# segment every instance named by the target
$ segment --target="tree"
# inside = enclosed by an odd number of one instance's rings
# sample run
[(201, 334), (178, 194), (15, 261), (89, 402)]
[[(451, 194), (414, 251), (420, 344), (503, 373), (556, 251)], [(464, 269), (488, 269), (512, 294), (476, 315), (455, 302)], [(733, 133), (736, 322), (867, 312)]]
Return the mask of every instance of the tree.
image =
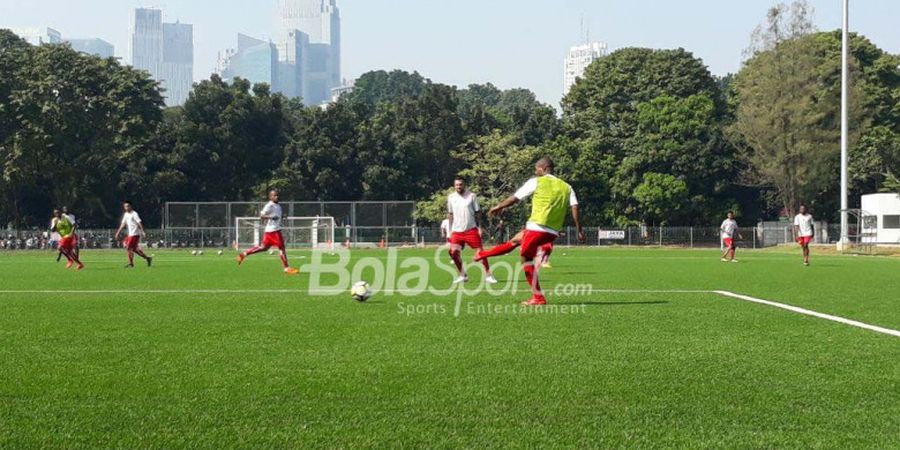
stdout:
[(145, 152), (161, 120), (162, 98), (157, 84), (144, 73), (122, 66), (114, 59), (103, 59), (78, 53), (66, 45), (46, 45), (24, 48), (6, 35), (3, 46), (13, 41), (14, 51), (4, 47), (2, 59), (14, 54), (21, 65), (9, 75), (13, 78), (4, 83), (9, 94), (3, 103), (3, 141), (0, 145), (5, 186), (2, 190), (11, 208), (2, 208), (5, 219), (16, 224), (42, 222), (52, 205), (67, 205), (84, 212), (81, 216), (86, 223), (109, 220), (118, 213), (118, 174)]
[(649, 172), (643, 174), (642, 181), (634, 190), (634, 196), (638, 203), (643, 222), (652, 225), (665, 225), (683, 209), (688, 201), (688, 189), (686, 183), (671, 175)]
[[(753, 184), (773, 187), (785, 211), (791, 212), (802, 202), (818, 205), (820, 210), (837, 211), (840, 146), (840, 32), (813, 34), (780, 43), (775, 49), (759, 53), (747, 62), (735, 80), (736, 120), (732, 128), (744, 149), (743, 158), (749, 166), (747, 181)], [(883, 177), (883, 171), (873, 175), (866, 172), (881, 163), (875, 156), (883, 154), (890, 160), (893, 135), (898, 131), (897, 112), (893, 106), (900, 91), (900, 80), (896, 71), (898, 60), (880, 50), (863, 37), (851, 34), (851, 95), (850, 112), (851, 178), (858, 181), (858, 188), (874, 189)]]
[(280, 94), (272, 94), (266, 85), (250, 86), (249, 82), (238, 77), (230, 85), (214, 74), (210, 79), (199, 82), (183, 107), (183, 118), (179, 123), (175, 151), (178, 155), (180, 171), (185, 174), (191, 185), (181, 200), (228, 201), (258, 198), (284, 158), (284, 149), (290, 134), (288, 115), (285, 106), (287, 100)]
[(704, 94), (716, 101), (717, 110), (723, 111), (717, 84), (702, 61), (683, 49), (659, 50), (640, 48), (624, 48), (598, 60), (589, 67), (563, 100), (564, 125), (572, 137), (597, 137), (614, 139), (620, 144), (635, 133), (637, 126), (637, 105), (648, 102), (662, 95), (678, 98)]

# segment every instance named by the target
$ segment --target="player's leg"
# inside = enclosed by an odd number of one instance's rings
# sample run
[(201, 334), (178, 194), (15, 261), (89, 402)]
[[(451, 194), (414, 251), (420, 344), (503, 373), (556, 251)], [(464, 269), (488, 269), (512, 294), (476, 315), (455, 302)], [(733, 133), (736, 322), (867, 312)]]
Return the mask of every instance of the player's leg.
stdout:
[(532, 291), (532, 297), (523, 303), (523, 305), (530, 306), (540, 306), (546, 304), (546, 299), (542, 291), (539, 280), (539, 271), (535, 264), (535, 259), (539, 250), (542, 245), (553, 242), (556, 236), (552, 234), (528, 230), (526, 230), (522, 240), (520, 253), (526, 278)]
[(70, 268), (73, 264), (73, 263), (77, 265), (77, 270), (80, 270), (84, 268), (84, 264), (80, 260), (78, 254), (75, 252), (74, 243), (73, 241), (72, 245), (68, 245), (63, 247), (63, 251), (68, 260), (66, 268)]
[(458, 273), (458, 277), (452, 283), (462, 283), (468, 281), (466, 272), (465, 272), (461, 256), (461, 252), (463, 249), (465, 244), (465, 240), (462, 235), (462, 233), (452, 233), (449, 246), (448, 253), (450, 257), (457, 269)]
[[(483, 243), (478, 229), (472, 229), (468, 234), (466, 238), (468, 245), (476, 251), (476, 256), (483, 251)], [(488, 258), (480, 259), (485, 271), (485, 282), (492, 284), (498, 283), (498, 281), (492, 274)]]
[(246, 258), (251, 255), (270, 250), (271, 246), (268, 241), (267, 237), (270, 233), (265, 233), (263, 241), (261, 245), (257, 245), (250, 248), (240, 253), (237, 257), (237, 261), (240, 266)]
[(552, 268), (550, 261), (550, 257), (553, 251), (553, 243), (549, 243), (541, 246), (540, 250), (541, 258), (541, 268)]
[(510, 253), (521, 245), (522, 239), (524, 235), (524, 231), (520, 231), (509, 241), (500, 244), (490, 249), (477, 252), (474, 261), (481, 261), (486, 258), (501, 256)]

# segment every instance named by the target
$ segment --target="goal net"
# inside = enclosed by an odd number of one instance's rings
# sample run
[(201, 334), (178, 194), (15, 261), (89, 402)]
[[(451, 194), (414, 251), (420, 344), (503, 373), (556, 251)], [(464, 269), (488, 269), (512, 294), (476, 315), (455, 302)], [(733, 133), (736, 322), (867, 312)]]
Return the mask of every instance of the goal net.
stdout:
[[(301, 248), (334, 250), (335, 222), (334, 217), (287, 217), (282, 220), (282, 234), (287, 248)], [(235, 247), (240, 249), (259, 245), (262, 241), (265, 231), (265, 222), (257, 217), (236, 217), (235, 222)]]

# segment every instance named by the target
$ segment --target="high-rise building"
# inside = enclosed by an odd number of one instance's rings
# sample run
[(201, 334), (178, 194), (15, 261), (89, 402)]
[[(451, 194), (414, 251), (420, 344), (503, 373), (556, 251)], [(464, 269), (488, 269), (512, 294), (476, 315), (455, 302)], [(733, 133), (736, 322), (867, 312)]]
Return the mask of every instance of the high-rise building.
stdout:
[(279, 68), (278, 55), (275, 45), (272, 43), (241, 34), (238, 34), (238, 48), (227, 52), (221, 65), (220, 74), (224, 79), (229, 80), (238, 77), (246, 79), (253, 84), (266, 83), (270, 85), (273, 91), (279, 91)]
[(593, 42), (578, 46), (571, 47), (565, 60), (564, 67), (564, 95), (568, 94), (569, 90), (584, 73), (588, 66), (596, 60), (606, 55), (607, 49), (607, 44), (600, 42)]
[(186, 101), (193, 86), (193, 25), (177, 23), (163, 23), (163, 53), (160, 79), (165, 89), (166, 104), (170, 106), (181, 105)]
[(148, 71), (153, 79), (160, 81), (165, 91), (166, 104), (170, 106), (181, 105), (187, 99), (193, 84), (193, 28), (191, 24), (173, 23), (162, 23), (162, 10), (147, 8), (136, 8), (132, 20), (131, 59), (133, 68)]
[(104, 58), (109, 58), (114, 56), (114, 48), (113, 44), (98, 38), (92, 39), (66, 39), (70, 44), (73, 49), (79, 52), (98, 56)]
[(26, 41), (33, 45), (52, 44), (57, 44), (62, 42), (61, 33), (53, 28), (45, 27), (38, 28), (18, 28), (12, 30), (14, 33)]
[[(282, 69), (286, 73), (293, 70), (299, 75), (300, 95), (306, 104), (314, 105), (326, 102), (331, 98), (331, 88), (340, 86), (341, 82), (340, 46), (341, 42), (340, 13), (335, 0), (278, 0), (276, 8), (275, 29), (275, 39), (280, 61), (288, 65)], [(298, 36), (297, 31), (301, 32), (308, 41), (308, 49), (300, 49), (304, 36)], [(298, 87), (295, 82), (291, 89)]]
[(131, 65), (136, 69), (148, 71), (153, 79), (159, 80), (162, 67), (163, 40), (162, 11), (158, 9), (136, 8), (131, 21), (132, 33), (130, 44)]

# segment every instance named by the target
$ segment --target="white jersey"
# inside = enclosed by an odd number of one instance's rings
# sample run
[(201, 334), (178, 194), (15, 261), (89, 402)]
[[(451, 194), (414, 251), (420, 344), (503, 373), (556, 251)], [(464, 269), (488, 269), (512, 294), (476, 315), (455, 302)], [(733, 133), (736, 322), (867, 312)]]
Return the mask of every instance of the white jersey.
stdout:
[(723, 221), (720, 227), (721, 233), (723, 238), (733, 238), (736, 231), (737, 231), (738, 225), (736, 221), (732, 219), (727, 219)]
[(445, 233), (448, 238), (451, 233), (451, 230), (450, 223), (449, 219), (445, 219), (441, 222), (440, 226), (441, 230)]
[(480, 209), (477, 199), (475, 194), (470, 191), (467, 191), (461, 195), (457, 192), (453, 192), (448, 198), (448, 212), (453, 215), (450, 227), (451, 232), (464, 232), (477, 227), (475, 215)]
[(810, 214), (797, 214), (794, 219), (794, 225), (799, 228), (799, 237), (810, 237), (814, 235), (813, 228), (814, 217)]
[(72, 214), (62, 214), (66, 216), (69, 221), (72, 225), (76, 225), (77, 223), (74, 215)]
[(266, 204), (260, 214), (271, 217), (266, 223), (265, 232), (274, 232), (282, 230), (282, 207), (277, 203), (271, 201)]
[(137, 212), (132, 210), (133, 211), (124, 213), (121, 223), (125, 225), (127, 229), (127, 234), (129, 237), (138, 236), (141, 234), (141, 230), (140, 225), (142, 221)]

